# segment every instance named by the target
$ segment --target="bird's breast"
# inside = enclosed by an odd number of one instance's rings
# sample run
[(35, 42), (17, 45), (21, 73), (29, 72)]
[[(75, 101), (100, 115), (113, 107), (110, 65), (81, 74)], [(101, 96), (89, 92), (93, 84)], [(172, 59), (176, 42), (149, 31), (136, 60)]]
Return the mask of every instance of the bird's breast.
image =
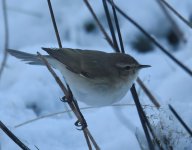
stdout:
[(83, 79), (82, 77), (78, 77), (72, 78), (72, 76), (71, 75), (69, 80), (67, 81), (70, 86), (75, 98), (79, 101), (81, 101), (87, 104), (88, 105), (97, 107), (102, 106), (107, 106), (119, 101), (125, 96), (127, 92), (130, 88), (132, 84), (132, 82), (125, 81), (123, 82), (112, 82), (114, 83), (107, 82), (103, 82), (105, 81), (98, 83), (92, 82), (91, 80)]

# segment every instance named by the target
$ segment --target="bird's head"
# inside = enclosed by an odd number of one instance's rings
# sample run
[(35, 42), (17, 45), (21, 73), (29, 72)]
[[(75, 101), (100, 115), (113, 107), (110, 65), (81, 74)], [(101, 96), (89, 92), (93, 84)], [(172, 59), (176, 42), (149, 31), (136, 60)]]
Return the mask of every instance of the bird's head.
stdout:
[(115, 54), (113, 59), (115, 60), (113, 62), (121, 77), (122, 76), (127, 76), (134, 75), (138, 74), (139, 70), (142, 70), (140, 69), (151, 67), (150, 65), (142, 65), (137, 62), (132, 56), (125, 54), (119, 53), (118, 52), (116, 56)]

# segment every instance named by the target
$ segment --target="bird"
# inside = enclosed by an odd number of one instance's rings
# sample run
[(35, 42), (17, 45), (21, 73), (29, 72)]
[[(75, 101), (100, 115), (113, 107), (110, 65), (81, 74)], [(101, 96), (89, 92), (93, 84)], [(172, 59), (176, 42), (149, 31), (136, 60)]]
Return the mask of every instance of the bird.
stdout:
[[(95, 107), (109, 106), (121, 100), (126, 94), (128, 92), (138, 76), (139, 71), (144, 68), (151, 67), (150, 65), (143, 65), (139, 64), (137, 60), (131, 56), (127, 54), (121, 53), (113, 53), (115, 52), (108, 53), (103, 51), (95, 50), (87, 50), (67, 48), (41, 48), (49, 54), (47, 55), (43, 55), (44, 57), (52, 67), (60, 71), (71, 90), (75, 99), (84, 103), (87, 105)], [(12, 49), (7, 49), (8, 53), (13, 56), (31, 65), (44, 65), (44, 64), (40, 57), (36, 54), (32, 54)]]

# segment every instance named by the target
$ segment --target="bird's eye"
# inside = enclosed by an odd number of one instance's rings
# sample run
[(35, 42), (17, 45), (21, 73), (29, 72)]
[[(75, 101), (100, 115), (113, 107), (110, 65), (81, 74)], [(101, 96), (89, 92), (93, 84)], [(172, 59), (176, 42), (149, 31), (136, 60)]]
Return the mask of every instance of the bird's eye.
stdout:
[(118, 63), (117, 62), (116, 67), (122, 70), (127, 71), (132, 69), (132, 64), (128, 63), (120, 63), (122, 62)]
[(125, 66), (124, 69), (126, 70), (130, 70), (132, 68), (129, 66)]

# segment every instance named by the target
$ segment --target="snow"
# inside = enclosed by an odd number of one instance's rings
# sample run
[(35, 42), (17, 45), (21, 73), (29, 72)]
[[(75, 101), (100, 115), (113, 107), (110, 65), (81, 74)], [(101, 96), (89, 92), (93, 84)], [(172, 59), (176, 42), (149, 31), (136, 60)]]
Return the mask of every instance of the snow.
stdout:
[[(47, 114), (63, 111), (67, 108), (59, 99), (64, 96), (63, 94), (51, 75), (45, 67), (27, 65), (9, 55), (7, 64), (0, 82), (0, 120), (6, 124), (26, 145), (33, 149), (37, 146), (41, 150), (59, 150), (64, 149), (83, 150), (88, 148), (82, 132), (77, 130), (74, 124), (76, 118), (72, 115), (68, 113), (42, 119), (16, 128), (15, 126), (28, 120)], [(145, 54), (134, 51), (130, 44), (140, 32), (123, 18), (119, 16), (120, 20), (121, 29), (126, 48), (126, 52), (133, 56), (142, 64), (148, 64), (153, 67), (141, 71), (139, 75), (143, 81), (152, 92), (162, 105), (162, 111), (158, 111), (151, 107), (144, 107), (147, 113), (154, 122), (156, 133), (160, 133), (161, 126), (159, 120), (161, 120), (167, 128), (161, 132), (167, 134), (171, 131), (177, 131), (169, 135), (173, 141), (179, 139), (179, 142), (174, 144), (174, 149), (192, 149), (192, 142), (187, 133), (167, 108), (167, 104), (171, 104), (187, 123), (189, 127), (192, 127), (192, 122), (191, 118), (192, 110), (192, 96), (191, 92), (192, 86), (192, 82), (191, 77), (166, 56), (157, 48), (153, 51)], [(38, 51), (44, 54), (40, 47), (58, 47), (46, 1), (39, 1), (35, 0), (31, 1), (18, 0), (14, 4), (11, 0), (7, 1), (8, 6), (10, 41), (9, 47), (13, 49), (34, 53)], [(82, 110), (88, 124), (90, 130), (101, 149), (107, 150), (128, 149), (135, 150), (139, 149), (139, 145), (135, 135), (137, 129), (142, 137), (144, 135), (136, 109), (134, 105), (126, 106), (112, 106)], [(52, 3), (62, 41), (63, 47), (90, 49), (96, 49), (111, 52), (112, 50), (98, 29), (93, 32), (87, 33), (83, 27), (89, 21), (93, 20), (91, 15), (82, 1), (66, 0), (64, 1), (53, 1)], [(181, 43), (175, 51), (176, 47), (172, 46), (165, 40), (164, 36), (169, 29), (170, 25), (161, 11), (155, 1), (126, 0), (119, 0), (117, 4), (144, 27), (151, 34), (176, 57), (183, 63), (190, 68), (192, 68), (192, 33), (190, 28), (185, 25), (178, 19), (174, 17), (184, 33), (188, 43)], [(188, 1), (171, 0), (170, 4), (180, 12), (186, 19), (192, 14), (191, 10), (192, 2)], [(6, 134), (0, 131), (0, 150), (16, 150), (20, 148), (8, 138)], [(106, 28), (109, 32), (106, 21), (101, 1), (90, 1)], [(140, 88), (136, 85), (140, 99), (143, 104), (152, 105)], [(117, 104), (134, 103), (130, 92)], [(4, 29), (1, 10), (0, 16), (0, 38), (3, 39)], [(80, 107), (86, 107), (84, 103), (79, 102)], [(3, 53), (1, 49), (0, 54), (0, 60), (2, 60)], [(3, 50), (3, 41), (2, 39), (0, 46)], [(56, 71), (58, 75), (62, 78), (60, 73)], [(154, 118), (160, 118), (158, 121)]]

